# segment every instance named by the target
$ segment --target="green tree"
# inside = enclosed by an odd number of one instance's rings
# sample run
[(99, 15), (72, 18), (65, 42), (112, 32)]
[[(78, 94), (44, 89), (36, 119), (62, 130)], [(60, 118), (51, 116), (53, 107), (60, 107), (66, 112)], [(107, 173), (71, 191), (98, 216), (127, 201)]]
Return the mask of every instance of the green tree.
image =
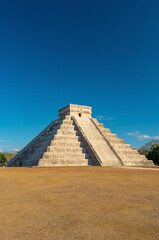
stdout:
[(152, 150), (159, 145), (159, 141), (157, 140), (153, 140), (147, 143), (143, 146), (138, 149), (139, 153), (144, 155), (148, 155), (150, 151), (154, 151)]
[(0, 162), (1, 164), (5, 164), (7, 161), (7, 160), (1, 152), (0, 155)]
[(152, 150), (148, 153), (146, 157), (151, 160), (153, 160), (153, 162), (157, 165), (159, 165), (159, 145), (157, 146)]

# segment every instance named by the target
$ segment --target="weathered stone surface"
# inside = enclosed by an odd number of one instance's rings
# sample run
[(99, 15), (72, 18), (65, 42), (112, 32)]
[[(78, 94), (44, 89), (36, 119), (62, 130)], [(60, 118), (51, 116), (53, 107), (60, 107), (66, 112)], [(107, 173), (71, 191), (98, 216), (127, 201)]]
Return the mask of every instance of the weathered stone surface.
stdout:
[(140, 155), (137, 151), (132, 149), (130, 145), (125, 143), (123, 140), (118, 138), (116, 134), (112, 134), (110, 130), (105, 128), (104, 125), (91, 117), (92, 109), (91, 107), (70, 104), (59, 110), (59, 118), (53, 122), (30, 143), (13, 158), (9, 161), (8, 166), (81, 166), (94, 165), (107, 166), (142, 165), (153, 165), (152, 161), (146, 159), (145, 156)]
[(65, 107), (59, 110), (59, 117), (62, 117), (66, 115), (77, 116), (84, 117), (82, 116), (91, 117), (92, 109), (91, 107), (78, 105), (72, 104), (70, 104)]

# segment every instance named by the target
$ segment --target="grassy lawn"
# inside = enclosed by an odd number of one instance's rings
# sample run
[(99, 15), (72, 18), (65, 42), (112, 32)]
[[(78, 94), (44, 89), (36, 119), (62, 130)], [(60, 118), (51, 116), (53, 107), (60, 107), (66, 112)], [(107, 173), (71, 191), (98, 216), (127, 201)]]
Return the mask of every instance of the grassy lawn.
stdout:
[(159, 171), (136, 169), (131, 169), (104, 167), (61, 167), (57, 168), (0, 168), (0, 240), (73, 240), (77, 239), (90, 240), (137, 240), (159, 239)]

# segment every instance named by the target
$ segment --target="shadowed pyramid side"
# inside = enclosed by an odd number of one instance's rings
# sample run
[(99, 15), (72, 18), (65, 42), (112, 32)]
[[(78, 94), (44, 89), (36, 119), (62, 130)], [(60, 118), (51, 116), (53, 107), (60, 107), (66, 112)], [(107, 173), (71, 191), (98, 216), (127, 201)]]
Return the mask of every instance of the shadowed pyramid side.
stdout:
[(61, 121), (60, 119), (54, 121), (49, 125), (36, 137), (25, 147), (13, 158), (8, 162), (7, 166), (9, 167), (14, 166), (12, 167), (27, 166), (37, 166), (38, 164), (39, 159), (40, 159), (45, 151), (46, 151), (47, 147), (50, 143), (56, 133), (58, 128), (60, 127)]

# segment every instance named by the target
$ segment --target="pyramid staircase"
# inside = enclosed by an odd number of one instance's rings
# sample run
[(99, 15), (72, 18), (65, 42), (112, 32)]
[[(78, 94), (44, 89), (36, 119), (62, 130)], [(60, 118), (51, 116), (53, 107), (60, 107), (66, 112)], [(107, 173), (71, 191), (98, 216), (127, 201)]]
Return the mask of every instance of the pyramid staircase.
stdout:
[(151, 160), (147, 160), (145, 156), (139, 154), (137, 150), (133, 150), (129, 144), (125, 144), (123, 140), (118, 138), (116, 134), (111, 133), (110, 129), (105, 128), (103, 124), (100, 123), (95, 119), (91, 117), (91, 107), (69, 104), (69, 105), (59, 110), (59, 118), (53, 122), (47, 127), (23, 149), (13, 158), (9, 161), (7, 166), (11, 167), (12, 166), (16, 167), (23, 166), (84, 166), (93, 165), (106, 166), (149, 165), (155, 165)]
[[(81, 129), (78, 130), (82, 132), (85, 134), (85, 138), (87, 138), (87, 140), (92, 147), (94, 152), (95, 152), (99, 160), (98, 160), (102, 166), (119, 166), (123, 165), (117, 154), (114, 153), (113, 149), (111, 149), (109, 143), (105, 141), (105, 140), (99, 131), (93, 123), (91, 118), (86, 117), (82, 117), (74, 116), (72, 117), (77, 126)], [(110, 160), (111, 158), (111, 162)]]

